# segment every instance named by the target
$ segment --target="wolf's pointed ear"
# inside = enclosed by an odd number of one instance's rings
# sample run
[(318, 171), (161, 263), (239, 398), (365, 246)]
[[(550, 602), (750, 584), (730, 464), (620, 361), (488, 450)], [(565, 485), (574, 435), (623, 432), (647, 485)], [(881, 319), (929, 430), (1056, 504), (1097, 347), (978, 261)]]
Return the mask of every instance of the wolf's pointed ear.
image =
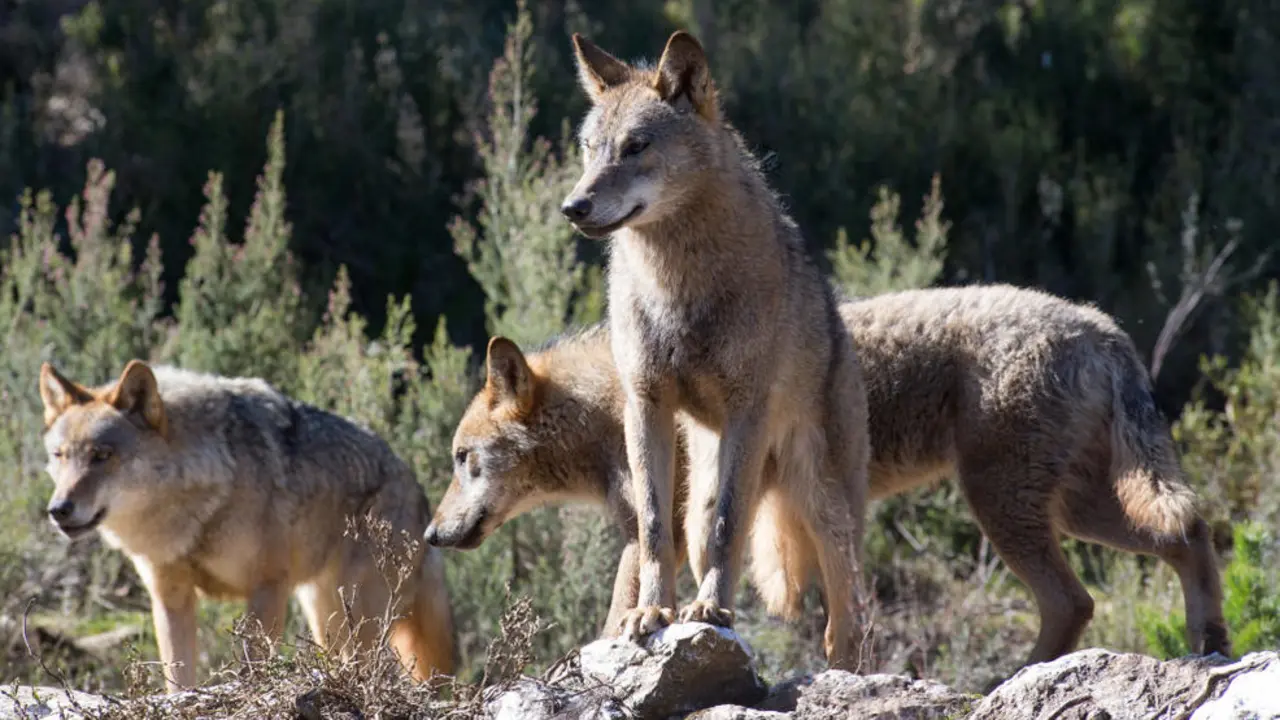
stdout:
[(167, 436), (167, 419), (154, 374), (144, 362), (134, 359), (127, 364), (118, 381), (105, 398), (106, 402), (125, 414), (134, 413), (143, 419), (147, 425), (163, 436)]
[(46, 427), (50, 426), (61, 414), (74, 405), (92, 401), (92, 395), (84, 388), (62, 376), (54, 366), (45, 361), (41, 367), (39, 387), (44, 409), (44, 422)]
[(522, 352), (514, 342), (502, 336), (494, 336), (489, 342), (487, 352), (487, 383), (490, 388), (493, 399), (500, 404), (508, 404), (520, 415), (526, 414), (532, 409), (534, 396), (534, 378)]
[(621, 84), (627, 81), (631, 74), (631, 68), (625, 63), (606, 52), (577, 33), (572, 35), (580, 83), (593, 102), (597, 101), (607, 89)]
[(685, 97), (697, 112), (708, 120), (715, 121), (719, 113), (717, 93), (713, 83), (704, 50), (694, 36), (684, 31), (676, 31), (669, 39), (659, 62), (655, 88), (664, 101), (673, 104)]

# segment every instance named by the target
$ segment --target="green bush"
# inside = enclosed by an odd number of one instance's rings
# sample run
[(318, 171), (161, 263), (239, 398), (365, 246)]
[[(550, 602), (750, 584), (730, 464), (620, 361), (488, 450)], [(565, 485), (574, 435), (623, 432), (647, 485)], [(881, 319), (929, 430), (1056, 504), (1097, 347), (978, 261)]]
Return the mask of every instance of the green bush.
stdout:
[(839, 229), (835, 247), (826, 254), (832, 265), (833, 280), (850, 296), (871, 296), (893, 291), (928, 287), (941, 279), (946, 258), (946, 244), (950, 223), (942, 219), (943, 204), (939, 176), (934, 175), (930, 192), (925, 198), (920, 218), (915, 223), (915, 242), (910, 242), (899, 226), (900, 197), (882, 185), (877, 191), (877, 201), (871, 211), (871, 239), (852, 245), (844, 228)]
[(1203, 396), (1194, 398), (1173, 427), (1174, 436), (1183, 448), (1184, 467), (1210, 506), (1209, 511), (1219, 529), (1227, 522), (1238, 522), (1252, 518), (1274, 527), (1280, 520), (1280, 490), (1272, 480), (1280, 464), (1280, 291), (1274, 283), (1265, 293), (1244, 299), (1244, 317), (1248, 319), (1249, 337), (1240, 365), (1232, 369), (1222, 355), (1202, 360), (1202, 371), (1212, 389), (1225, 398), (1221, 412), (1213, 409)]
[(286, 201), (282, 178), (285, 169), (283, 115), (278, 113), (268, 135), (266, 164), (258, 182), (258, 191), (240, 244), (231, 244), (227, 231), (227, 205), (221, 175), (211, 172), (205, 188), (206, 201), (192, 243), (195, 251), (182, 278), (174, 328), (165, 355), (184, 367), (228, 375), (255, 375), (270, 378), (291, 378), (297, 376), (297, 354), (307, 330), (299, 284), (289, 249), (291, 226), (285, 217)]

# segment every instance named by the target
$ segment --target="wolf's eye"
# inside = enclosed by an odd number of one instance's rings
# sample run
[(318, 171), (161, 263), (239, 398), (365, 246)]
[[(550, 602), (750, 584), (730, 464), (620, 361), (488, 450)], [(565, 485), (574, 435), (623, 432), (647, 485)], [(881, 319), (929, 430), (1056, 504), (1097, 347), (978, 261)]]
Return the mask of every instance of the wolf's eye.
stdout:
[(93, 449), (92, 460), (95, 462), (104, 462), (109, 459), (110, 459), (113, 453), (111, 449), (106, 447), (101, 447)]
[(469, 452), (466, 448), (455, 451), (454, 458), (455, 465), (461, 466), (466, 464)]
[(64, 458), (65, 454), (63, 450), (59, 448), (59, 449), (52, 450), (50, 454), (53, 459), (60, 461)]
[(621, 150), (621, 157), (630, 157), (638, 155), (646, 149), (649, 145), (648, 141), (637, 139), (626, 141)]

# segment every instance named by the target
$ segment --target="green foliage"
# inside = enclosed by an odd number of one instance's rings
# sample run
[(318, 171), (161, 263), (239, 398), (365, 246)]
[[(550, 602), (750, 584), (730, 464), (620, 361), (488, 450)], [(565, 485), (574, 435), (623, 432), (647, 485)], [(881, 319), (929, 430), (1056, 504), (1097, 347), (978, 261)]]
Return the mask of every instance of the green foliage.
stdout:
[(297, 370), (295, 353), (303, 326), (301, 292), (288, 248), (292, 228), (285, 217), (283, 115), (278, 113), (268, 136), (266, 165), (258, 181), (258, 193), (246, 225), (243, 244), (232, 244), (226, 233), (227, 205), (220, 176), (211, 172), (205, 191), (207, 201), (192, 243), (195, 249), (180, 286), (180, 300), (176, 309), (177, 327), (169, 357), (182, 366), (230, 375), (258, 375), (275, 378), (294, 377)]
[[(694, 29), (706, 45), (725, 110), (752, 146), (775, 150), (780, 161), (771, 175), (802, 227), (825, 251), (860, 218), (885, 198), (868, 189), (882, 185), (913, 193), (938, 169), (947, 180), (948, 215), (959, 229), (946, 248), (949, 277), (1032, 284), (1094, 301), (1119, 315), (1141, 348), (1151, 347), (1168, 307), (1149, 286), (1148, 263), (1163, 277), (1177, 276), (1180, 219), (1188, 197), (1204, 198), (1199, 217), (1206, 233), (1241, 223), (1239, 258), (1269, 249), (1280, 208), (1273, 202), (1279, 149), (1266, 130), (1280, 87), (1274, 80), (1280, 9), (1252, 0), (1160, 6), (1141, 0), (1068, 5), (811, 0), (806, 3), (604, 0), (534, 6), (520, 52), (537, 55), (540, 72), (515, 82), (537, 115), (508, 118), (558, 142), (563, 120), (579, 118), (585, 101), (575, 82), (567, 31), (583, 31), (623, 58), (654, 57), (674, 27)], [(457, 234), (440, 232), (456, 212), (455, 199), (484, 159), (489, 103), (485, 95), (489, 59), (501, 53), (512, 0), (459, 3), (233, 0), (163, 3), (156, 0), (19, 4), (8, 17), (0, 97), (0, 197), (16, 198), (24, 186), (49, 187), (63, 198), (83, 185), (82, 163), (96, 156), (120, 172), (125, 204), (142, 208), (140, 235), (159, 234), (171, 291), (178, 287), (190, 224), (202, 201), (195, 189), (210, 168), (235, 179), (261, 168), (260, 141), (278, 108), (289, 113), (291, 210), (299, 278), (307, 288), (327, 286), (339, 264), (353, 277), (353, 308), (380, 329), (387, 294), (412, 296), (422, 344), (444, 313), (457, 340), (477, 347), (494, 328), (484, 315), (481, 282), (510, 287), (510, 280), (462, 272), (480, 257), (456, 255)], [(1230, 350), (1217, 335), (1241, 324), (1225, 313), (1189, 328), (1161, 374), (1162, 394), (1182, 403), (1196, 381), (1198, 355)], [(526, 300), (547, 316), (563, 301), (533, 287), (486, 295), (502, 314), (521, 313)], [(542, 226), (555, 209), (544, 204), (542, 217), (507, 213), (494, 203), (495, 233), (510, 236), (512, 224)], [(241, 187), (225, 196), (231, 216), (246, 215), (253, 193)], [(0, 202), (0, 233), (16, 229), (21, 208)], [(568, 143), (546, 151), (553, 164), (572, 165)], [(904, 213), (920, 214), (914, 197), (902, 203)], [(486, 139), (497, 159), (508, 148)], [(491, 231), (477, 216), (474, 234)]]
[[(1274, 533), (1267, 527), (1254, 521), (1234, 525), (1232, 557), (1223, 572), (1224, 598), (1223, 612), (1232, 638), (1233, 650), (1237, 655), (1264, 650), (1272, 650), (1280, 644), (1280, 578), (1276, 574), (1276, 541)], [(1150, 652), (1164, 658), (1181, 657), (1190, 653), (1185, 638), (1185, 615), (1179, 612), (1167, 614), (1148, 608), (1139, 616)]]
[(878, 201), (871, 211), (871, 240), (865, 240), (857, 246), (851, 244), (844, 228), (839, 229), (835, 247), (828, 252), (834, 280), (852, 296), (871, 296), (893, 291), (928, 287), (941, 278), (946, 255), (947, 234), (951, 224), (942, 219), (943, 204), (939, 177), (934, 175), (929, 195), (925, 197), (921, 216), (915, 223), (916, 234), (914, 243), (908, 241), (898, 224), (900, 209), (899, 196), (885, 187), (878, 188)]
[(1225, 398), (1222, 411), (1213, 410), (1203, 398), (1197, 398), (1189, 405), (1173, 428), (1174, 437), (1183, 447), (1185, 469), (1211, 505), (1212, 517), (1220, 521), (1253, 518), (1272, 525), (1280, 521), (1280, 491), (1272, 480), (1280, 467), (1280, 345), (1280, 292), (1274, 282), (1264, 294), (1245, 300), (1245, 317), (1249, 318), (1250, 333), (1244, 356), (1238, 367), (1231, 369), (1223, 356), (1202, 360), (1202, 369), (1212, 388)]
[(546, 138), (529, 139), (530, 125), (538, 109), (531, 91), (535, 67), (531, 16), (521, 0), (515, 23), (510, 27), (503, 56), (495, 64), (489, 79), (490, 110), (485, 133), (476, 138), (477, 150), (484, 168), (484, 177), (471, 190), (481, 204), (475, 225), (459, 217), (449, 226), (457, 252), (485, 292), (489, 333), (504, 335), (523, 345), (540, 342), (560, 331), (574, 315), (574, 303), (587, 289), (585, 267), (578, 261), (574, 231), (557, 210), (579, 176), (577, 151), (565, 128), (561, 144), (563, 155), (557, 157)]

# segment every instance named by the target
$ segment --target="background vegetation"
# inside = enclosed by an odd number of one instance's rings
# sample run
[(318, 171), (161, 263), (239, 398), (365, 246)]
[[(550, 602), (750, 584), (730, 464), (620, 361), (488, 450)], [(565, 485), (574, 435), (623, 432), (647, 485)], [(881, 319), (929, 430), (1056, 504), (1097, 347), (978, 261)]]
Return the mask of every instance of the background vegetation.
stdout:
[[(1271, 481), (1280, 462), (1280, 316), (1271, 257), (1280, 161), (1280, 8), (1260, 0), (1100, 0), (1073, 3), (991, 0), (720, 0), (537, 2), (521, 11), (508, 0), (342, 0), (21, 0), (0, 7), (0, 198), (0, 235), (10, 238), (0, 265), (0, 680), (48, 680), (52, 670), (85, 687), (122, 687), (124, 659), (156, 656), (145, 596), (126, 560), (91, 541), (67, 545), (42, 519), (47, 494), (35, 377), (41, 360), (52, 360), (77, 380), (107, 381), (133, 356), (225, 373), (261, 375), (301, 398), (369, 423), (411, 461), (433, 500), (444, 490), (452, 428), (476, 383), (478, 353), (490, 332), (532, 343), (602, 315), (599, 247), (576, 237), (555, 211), (578, 169), (569, 130), (586, 107), (573, 78), (567, 33), (580, 30), (623, 57), (655, 56), (673, 28), (693, 28), (707, 45), (729, 117), (746, 133), (833, 279), (855, 294), (981, 280), (1037, 285), (1115, 313), (1147, 354), (1191, 477), (1208, 501), (1227, 569), (1229, 614), (1240, 652), (1280, 640), (1277, 564), (1280, 493)], [(1035, 637), (1034, 604), (993, 555), (950, 484), (877, 505), (869, 538), (879, 606), (875, 662), (884, 671), (921, 673), (973, 690), (1017, 664)], [(549, 627), (535, 636), (535, 663), (544, 665), (598, 631), (619, 547), (609, 526), (590, 508), (546, 509), (512, 525), (476, 552), (449, 554), (449, 576), (467, 678), (480, 673), (511, 584)], [(1068, 543), (1099, 604), (1086, 643), (1169, 655), (1181, 652), (1177, 578), (1157, 563)], [(819, 603), (798, 626), (767, 619), (744, 587), (741, 627), (773, 677), (821, 665)], [(229, 658), (235, 605), (205, 604), (202, 621), (203, 672)]]

